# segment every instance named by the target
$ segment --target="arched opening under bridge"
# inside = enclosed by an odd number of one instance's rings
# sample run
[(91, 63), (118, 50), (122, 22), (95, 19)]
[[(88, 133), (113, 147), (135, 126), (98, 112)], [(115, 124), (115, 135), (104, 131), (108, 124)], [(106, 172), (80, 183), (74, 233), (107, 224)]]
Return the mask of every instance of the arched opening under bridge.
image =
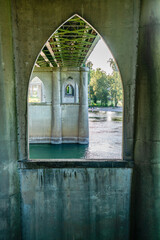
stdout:
[[(106, 66), (108, 66), (109, 71), (100, 67), (95, 67), (95, 64), (91, 57), (99, 43), (104, 41), (96, 30), (87, 22), (82, 18), (76, 14), (60, 26), (47, 41), (38, 56), (32, 72), (31, 78), (35, 75), (40, 77), (46, 85), (46, 101), (43, 105), (36, 103), (37, 112), (31, 115), (29, 110), (29, 118), (35, 119), (35, 126), (38, 126), (37, 131), (29, 126), (30, 158), (71, 158), (100, 159), (105, 158), (120, 159), (122, 156), (122, 122), (123, 116), (122, 112), (123, 102), (123, 91), (121, 79), (119, 71), (111, 52), (106, 59)], [(107, 45), (103, 43), (103, 52), (109, 52)], [(99, 61), (102, 59), (104, 54), (100, 54)]]

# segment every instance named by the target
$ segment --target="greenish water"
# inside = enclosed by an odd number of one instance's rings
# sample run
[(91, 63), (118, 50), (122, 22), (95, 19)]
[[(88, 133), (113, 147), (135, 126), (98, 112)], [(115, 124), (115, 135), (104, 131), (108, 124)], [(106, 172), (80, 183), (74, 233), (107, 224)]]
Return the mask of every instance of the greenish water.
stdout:
[(30, 159), (83, 159), (81, 158), (90, 159), (121, 159), (122, 155), (122, 112), (100, 111), (96, 111), (92, 112), (89, 112), (89, 145), (73, 144), (31, 144), (29, 149), (30, 153)]
[(74, 144), (30, 144), (30, 158), (32, 159), (36, 159), (37, 157), (41, 159), (68, 159), (68, 158), (72, 159), (77, 158), (75, 159), (81, 158), (85, 158), (88, 147), (88, 145)]

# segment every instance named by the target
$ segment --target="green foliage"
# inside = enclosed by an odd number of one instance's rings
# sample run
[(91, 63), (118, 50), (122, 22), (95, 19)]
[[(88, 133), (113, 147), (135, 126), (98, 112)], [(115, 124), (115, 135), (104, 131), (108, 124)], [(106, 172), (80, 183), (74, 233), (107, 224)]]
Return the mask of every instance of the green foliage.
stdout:
[(101, 102), (101, 104), (107, 104), (108, 100), (108, 90), (107, 90), (109, 86), (108, 84), (107, 77), (106, 73), (100, 69), (96, 69), (91, 71), (90, 88), (91, 99), (95, 101), (100, 100)]
[(123, 93), (121, 80), (119, 72), (117, 67), (113, 59), (109, 59), (110, 65), (112, 67), (113, 71), (111, 75), (107, 74), (99, 68), (95, 70), (93, 69), (91, 69), (90, 76), (90, 83), (89, 90), (90, 95), (91, 103), (93, 102), (94, 104), (98, 105), (100, 104), (95, 104), (99, 101), (101, 102), (101, 106), (113, 106), (117, 107), (118, 103), (123, 101)]

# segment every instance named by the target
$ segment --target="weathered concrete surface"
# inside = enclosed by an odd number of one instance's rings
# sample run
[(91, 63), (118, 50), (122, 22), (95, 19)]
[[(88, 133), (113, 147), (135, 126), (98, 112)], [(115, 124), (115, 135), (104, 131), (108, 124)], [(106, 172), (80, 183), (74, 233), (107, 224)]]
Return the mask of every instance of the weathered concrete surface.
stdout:
[(32, 103), (33, 104), (29, 104), (28, 109), (28, 121), (29, 125), (28, 128), (30, 142), (50, 143), (51, 141), (51, 130), (52, 112), (52, 108), (51, 104), (43, 103), (38, 103), (40, 104), (34, 103), (36, 104)]
[(23, 228), (23, 239), (36, 240), (52, 239), (56, 240), (85, 239), (90, 240), (114, 240), (127, 240), (129, 232), (129, 217), (130, 195), (130, 188), (132, 169), (88, 169), (67, 169), (43, 169), (21, 170), (22, 204)]
[[(74, 103), (78, 104), (79, 102), (79, 96), (80, 78), (80, 74), (81, 68), (77, 67), (64, 67), (62, 68), (61, 69), (61, 102), (62, 104), (69, 103)], [(65, 87), (69, 84), (71, 84), (73, 86), (74, 90), (74, 96), (69, 98), (68, 99), (65, 95)], [(85, 69), (88, 70), (88, 69), (89, 68)], [(88, 75), (87, 78), (88, 80)]]
[(79, 143), (84, 144), (82, 143), (86, 144), (89, 143), (89, 130), (88, 113), (88, 72), (85, 68), (81, 68), (80, 75), (79, 95), (80, 102), (79, 115)]
[(0, 239), (21, 239), (20, 220), (20, 193), (18, 176), (17, 167), (17, 139), (16, 124), (15, 101), (14, 77), (13, 56), (12, 39), (11, 18), (11, 14), (10, 1), (6, 0), (7, 1), (0, 1), (0, 9), (2, 9), (0, 16)]
[(28, 106), (28, 132), (31, 142), (46, 142), (50, 143), (51, 139), (51, 132), (52, 112), (52, 105), (51, 107), (52, 99), (52, 78), (53, 80), (52, 73), (52, 68), (36, 68), (35, 66), (35, 69), (32, 74), (31, 77), (30, 81), (37, 77), (42, 81), (44, 89), (45, 101), (46, 102), (38, 104), (30, 103)]
[[(159, 0), (152, 1), (148, 0), (124, 0), (120, 1), (114, 0), (70, 1), (66, 0), (44, 1), (30, 0), (26, 1), (20, 0), (7, 1), (0, 1), (2, 11), (0, 17), (0, 38), (1, 45), (0, 52), (0, 99), (1, 103), (0, 126), (0, 157), (1, 168), (0, 172), (1, 206), (1, 239), (18, 239), (20, 231), (19, 198), (19, 187), (15, 161), (17, 157), (17, 136), (19, 145), (19, 160), (26, 160), (28, 154), (27, 149), (27, 92), (30, 75), (35, 60), (43, 45), (52, 33), (67, 19), (76, 13), (83, 17), (100, 33), (110, 48), (118, 64), (122, 77), (124, 89), (124, 144), (124, 159), (132, 160), (134, 156), (136, 166), (134, 170), (133, 179), (134, 184), (132, 191), (133, 203), (132, 207), (133, 213), (132, 218), (133, 222), (131, 235), (132, 239), (160, 239), (160, 219), (159, 208), (160, 198), (159, 191), (160, 173), (159, 169), (160, 149), (160, 123), (160, 110), (159, 106), (160, 96), (160, 80), (159, 64), (160, 46), (159, 42), (160, 36), (160, 17), (159, 13), (160, 5)], [(125, 193), (124, 189), (129, 189), (129, 183), (125, 180), (122, 191), (114, 190), (114, 186), (121, 187), (120, 181), (113, 185), (111, 180), (108, 184), (102, 181), (103, 170), (94, 178), (97, 183), (93, 186), (91, 180), (81, 181), (81, 177), (85, 171), (80, 170), (79, 180), (69, 181), (71, 168), (65, 180), (61, 181), (62, 177), (61, 171), (55, 175), (51, 173), (55, 170), (46, 170), (46, 176), (42, 178), (44, 185), (37, 184), (36, 179), (41, 179), (39, 171), (35, 170), (28, 170), (22, 172), (23, 222), (23, 238), (47, 238), (43, 235), (47, 230), (49, 237), (55, 230), (49, 228), (50, 219), (57, 219), (57, 223), (60, 230), (67, 229), (68, 236), (73, 233), (78, 234), (77, 238), (83, 234), (82, 238), (88, 234), (88, 239), (102, 233), (102, 238), (119, 239), (126, 239), (128, 235), (128, 220), (121, 208), (121, 192)], [(75, 209), (72, 216), (72, 224), (67, 228), (68, 224), (66, 220), (70, 212), (70, 202)], [(13, 59), (15, 64), (16, 84), (16, 96), (17, 106), (15, 115), (15, 103)], [(27, 174), (31, 179), (35, 179), (35, 187), (27, 181)], [(97, 193), (97, 200), (89, 204), (88, 200)], [(89, 237), (88, 230), (84, 226), (85, 221), (93, 223), (88, 226), (91, 234)], [(12, 2), (12, 32), (11, 29), (10, 2)], [(16, 115), (18, 122), (18, 133), (16, 137)], [(52, 192), (53, 185), (57, 184), (57, 191)], [(135, 85), (136, 84), (136, 103), (134, 106)], [(52, 206), (55, 211), (53, 215), (48, 205)], [(66, 188), (62, 187), (64, 181), (68, 181)], [(77, 217), (81, 225), (80, 230), (76, 221)], [(14, 58), (12, 51), (12, 36), (14, 47)], [(92, 180), (92, 174), (87, 168), (88, 174)], [(139, 27), (139, 12), (141, 6), (140, 25)], [(76, 190), (82, 185), (83, 192)], [(41, 225), (40, 219), (48, 219), (43, 221), (44, 225)], [(52, 176), (56, 177), (52, 186)], [(136, 63), (138, 67), (136, 82)], [(74, 189), (70, 191), (67, 197), (67, 189)], [(36, 222), (38, 231), (33, 227)], [(137, 45), (138, 43), (138, 61), (137, 63)], [(114, 209), (110, 216), (106, 214)], [(119, 196), (114, 201), (114, 194)], [(135, 127), (136, 131), (134, 131), (134, 116), (135, 118)], [(56, 234), (64, 234), (63, 230)], [(103, 196), (103, 189), (107, 190)], [(50, 201), (52, 197), (57, 201)], [(43, 186), (48, 187), (48, 192)], [(61, 208), (63, 203), (66, 208)], [(139, 30), (139, 42), (137, 40)], [(27, 184), (28, 190), (24, 190)], [(128, 214), (128, 208), (124, 211)], [(71, 225), (76, 226), (73, 230)], [(134, 147), (134, 136), (136, 139)], [(75, 175), (71, 173), (71, 178)], [(113, 186), (112, 191), (109, 186)], [(63, 192), (58, 191), (63, 188)], [(45, 202), (45, 207), (41, 204)]]
[(153, 239), (160, 239), (160, 164), (160, 108), (159, 104), (160, 102), (160, 15), (159, 11), (160, 7), (160, 1), (156, 0), (155, 1), (143, 0), (141, 4), (140, 26), (139, 31), (139, 44), (137, 77), (136, 98), (136, 128), (135, 151), (134, 157), (135, 161), (134, 177), (133, 180), (134, 182), (132, 195), (133, 203), (133, 216), (134, 222), (131, 233), (132, 239), (143, 239), (148, 240)]
[[(74, 105), (70, 104), (72, 105), (62, 105), (62, 128), (63, 142), (65, 142), (65, 139), (72, 142), (78, 142), (78, 138), (79, 130), (78, 132), (79, 115), (79, 105)], [(88, 109), (87, 110), (88, 112)]]
[(74, 14), (77, 13), (90, 23), (101, 35), (110, 48), (118, 64), (122, 77), (124, 89), (124, 98), (125, 102), (124, 109), (124, 128), (123, 130), (124, 136), (123, 159), (133, 160), (134, 117), (134, 107), (135, 85), (135, 74), (137, 54), (137, 44), (139, 13), (139, 0), (125, 0), (121, 1), (113, 0), (114, 1), (107, 0), (78, 1), (74, 0), (70, 2), (62, 0), (49, 1), (51, 0), (41, 1), (41, 5), (37, 0), (22, 1), (24, 0), (12, 0), (13, 32), (13, 39), (15, 54), (16, 84), (17, 101), (19, 152), (19, 159), (27, 159), (27, 142), (28, 138), (27, 129), (27, 92), (31, 71), (37, 56), (46, 41), (61, 24)]
[[(88, 67), (72, 67), (64, 68), (48, 68), (48, 72), (46, 68), (36, 68), (31, 76), (31, 80), (36, 77), (40, 79), (44, 85), (44, 90), (46, 97), (46, 103), (28, 103), (28, 124), (29, 142), (34, 143), (50, 143), (54, 144), (69, 143), (75, 143), (88, 144), (89, 139), (88, 112)], [(68, 84), (72, 84), (74, 91), (74, 96), (66, 96), (65, 92)]]
[(37, 68), (35, 67), (30, 79), (31, 82), (35, 77), (37, 77), (42, 81), (44, 89), (45, 101), (47, 103), (51, 103), (52, 101), (52, 90), (51, 92), (52, 86), (52, 78), (53, 80), (52, 73), (52, 68)]

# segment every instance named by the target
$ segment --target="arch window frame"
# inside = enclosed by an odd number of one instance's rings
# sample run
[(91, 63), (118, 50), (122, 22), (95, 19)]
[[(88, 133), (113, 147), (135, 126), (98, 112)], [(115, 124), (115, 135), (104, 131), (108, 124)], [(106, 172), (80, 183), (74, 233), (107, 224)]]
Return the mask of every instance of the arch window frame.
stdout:
[[(45, 94), (45, 87), (43, 81), (37, 76), (36, 76), (29, 81), (28, 94), (28, 103), (33, 104), (31, 103), (35, 104), (34, 103), (40, 104), (45, 103), (45, 97), (46, 99)], [(29, 93), (31, 85), (34, 87), (40, 86), (40, 96), (39, 100), (41, 101), (38, 102), (29, 102), (29, 95), (30, 97)], [(34, 85), (34, 83), (37, 78), (38, 83), (39, 81), (38, 85), (36, 82)], [(37, 95), (38, 97), (38, 94)]]
[[(124, 150), (124, 141), (123, 143), (124, 139), (123, 127), (124, 123), (124, 109), (123, 112), (123, 118), (122, 133), (122, 158), (120, 160), (123, 161), (124, 161), (123, 148)], [(76, 94), (75, 90), (76, 90), (76, 87), (74, 90), (74, 87), (72, 86), (74, 91), (73, 90), (73, 95), (69, 94), (66, 94), (66, 89), (68, 85), (72, 85), (73, 84), (68, 83), (67, 85), (63, 91), (64, 91), (64, 95), (61, 96), (70, 97), (74, 97), (75, 93)], [(75, 14), (71, 17), (69, 19), (73, 17), (74, 16), (77, 16), (81, 18), (85, 21), (97, 32), (94, 28), (94, 27), (90, 25), (87, 21), (77, 14)], [(58, 29), (65, 23), (69, 20), (67, 19), (65, 22), (60, 25)], [(98, 33), (104, 41), (106, 44), (108, 46), (106, 42), (100, 34), (101, 33)], [(124, 88), (123, 90), (123, 102), (124, 100)], [(103, 159), (98, 159), (97, 162), (99, 162)], [(122, 81), (122, 78), (120, 70), (119, 71), (121, 78)], [(114, 159), (115, 163), (117, 161), (115, 160), (119, 160), (119, 159)], [(123, 80), (122, 82), (122, 89), (123, 87)], [(117, 65), (117, 61), (115, 60), (115, 61)], [(113, 55), (114, 60), (115, 58), (114, 57)], [(84, 159), (85, 161), (87, 160), (85, 159)], [(38, 57), (37, 58), (38, 60)], [(118, 68), (118, 65), (117, 66)], [(69, 78), (70, 80), (70, 77)], [(28, 152), (29, 154), (29, 151)], [(108, 159), (107, 160), (108, 162)], [(53, 161), (54, 163), (54, 160)]]
[[(69, 85), (68, 83), (66, 87), (65, 88), (65, 97), (74, 97), (74, 91), (75, 93), (73, 85), (69, 83)], [(70, 92), (71, 90), (71, 94)]]

